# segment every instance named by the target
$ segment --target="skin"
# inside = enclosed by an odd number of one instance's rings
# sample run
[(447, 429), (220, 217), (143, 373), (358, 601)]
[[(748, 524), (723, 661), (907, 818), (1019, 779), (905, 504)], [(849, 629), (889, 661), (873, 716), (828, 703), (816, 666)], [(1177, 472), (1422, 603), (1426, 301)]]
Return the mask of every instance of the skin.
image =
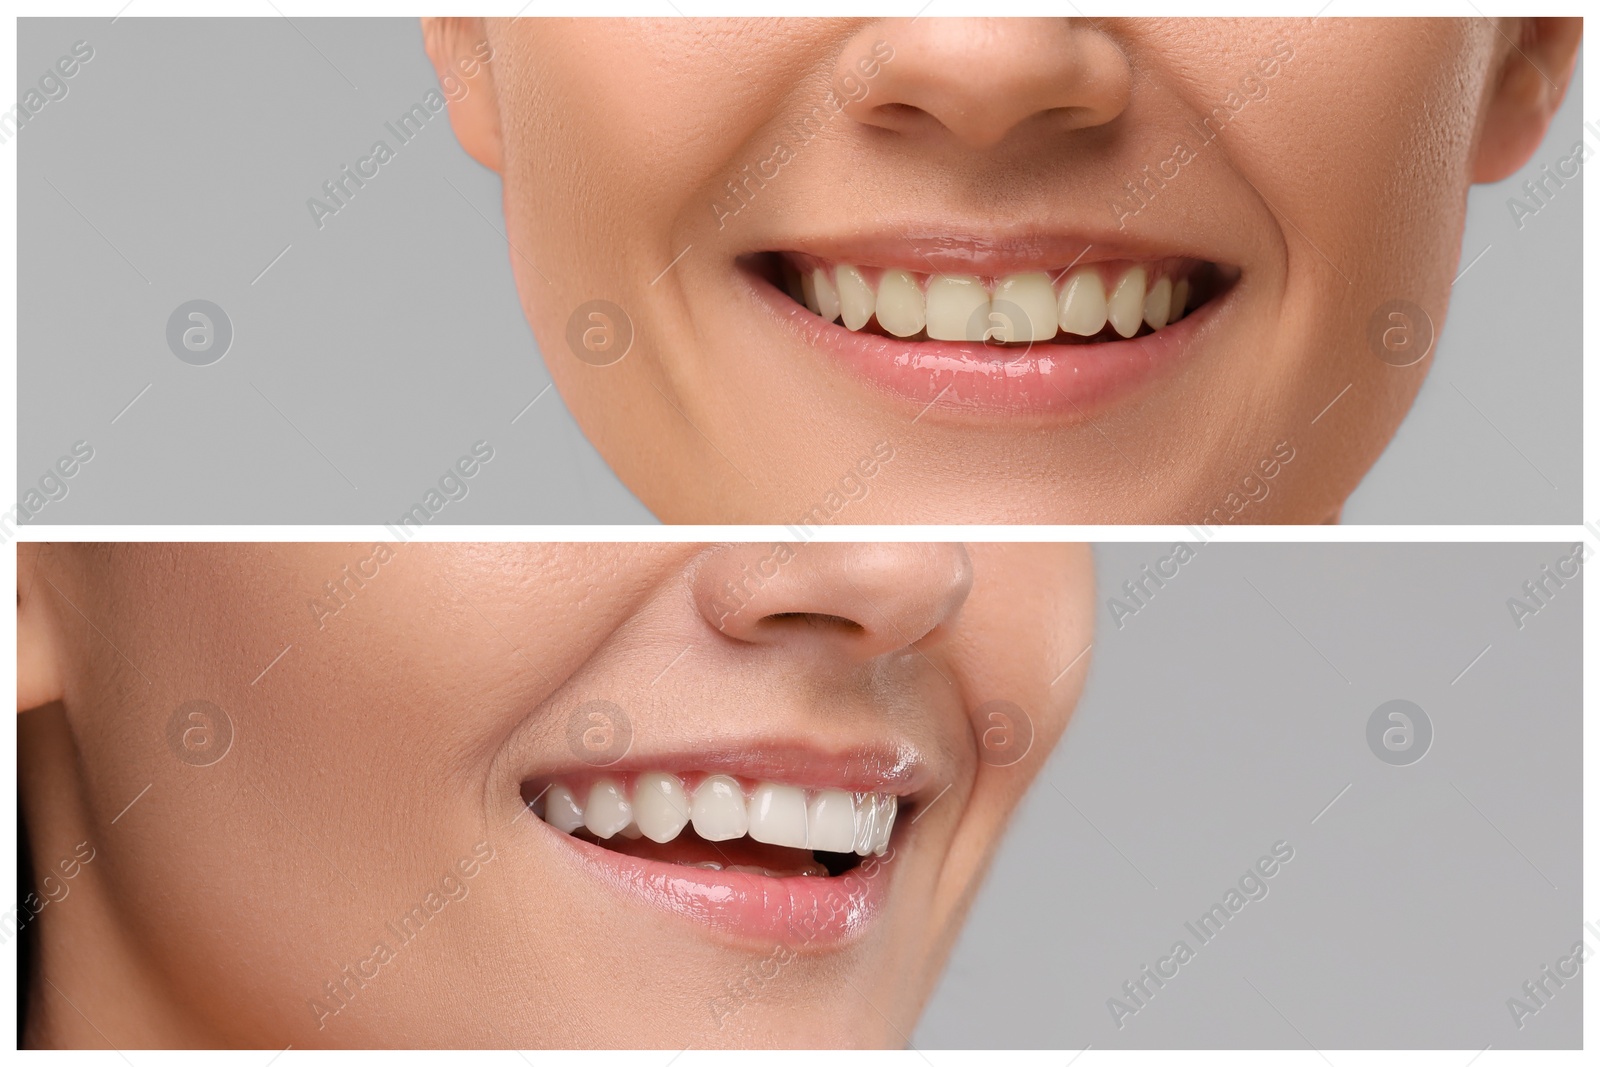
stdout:
[[(372, 556), (373, 545), (19, 545), (19, 782), (28, 840), (38, 876), (88, 842), (93, 854), (25, 929), (41, 959), (23, 1037), (33, 1047), (530, 1047), (901, 1046), (926, 1001), (1007, 820), (1065, 726), (1083, 685), (1088, 659), (1053, 681), (1091, 642), (1093, 579), (1084, 545), (810, 545), (804, 545), (719, 628), (709, 607), (721, 585), (773, 551), (772, 545), (420, 544), (402, 545), (336, 613), (308, 606), (343, 567)], [(709, 1005), (769, 953), (642, 904), (554, 860), (559, 839), (521, 811), (518, 767), (571, 760), (563, 727), (568, 708), (600, 691), (631, 712), (636, 752), (693, 752), (704, 744), (786, 736), (817, 747), (892, 739), (917, 745), (947, 793), (927, 809), (899, 856), (881, 920), (855, 943), (807, 948), (720, 1024)], [(342, 966), (368, 957), (385, 924), (440, 886), (443, 872), (488, 847), (494, 858), (332, 1018), (307, 1006)], [(234, 727), (231, 745), (209, 766), (184, 761), (167, 733), (175, 708), (198, 698), (221, 706)], [(1018, 762), (982, 758), (986, 700), (1014, 700), (1036, 733)]]
[[(427, 49), (443, 74), (487, 42), (494, 57), (450, 114), (464, 148), (503, 177), (510, 266), (551, 376), (589, 438), (640, 499), (666, 522), (796, 522), (882, 441), (896, 454), (835, 522), (1329, 522), (1396, 432), (1433, 359), (1399, 368), (1374, 357), (1367, 329), (1380, 305), (1405, 298), (1441, 329), (1459, 260), (1468, 186), (1510, 176), (1537, 148), (1574, 69), (1579, 19), (923, 20), (426, 20)], [(1119, 220), (1112, 202), (1129, 176), (1172, 155), (1173, 146), (1283, 43), (1293, 54), (1201, 154), (1125, 225), (1132, 238), (1192, 243), (1242, 270), (1228, 317), (1187, 359), (1114, 402), (1067, 417), (973, 417), (935, 409), (924, 418), (780, 331), (743, 292), (735, 256), (862, 228), (953, 229), (991, 235), (1031, 227), (1066, 233)], [(741, 167), (757, 163), (882, 40), (894, 54), (838, 116), (731, 219), (711, 209)], [(619, 306), (635, 333), (628, 355), (609, 367), (575, 359), (565, 333), (576, 308), (598, 298)], [(1289, 451), (1294, 458), (1265, 478), (1263, 464)]]

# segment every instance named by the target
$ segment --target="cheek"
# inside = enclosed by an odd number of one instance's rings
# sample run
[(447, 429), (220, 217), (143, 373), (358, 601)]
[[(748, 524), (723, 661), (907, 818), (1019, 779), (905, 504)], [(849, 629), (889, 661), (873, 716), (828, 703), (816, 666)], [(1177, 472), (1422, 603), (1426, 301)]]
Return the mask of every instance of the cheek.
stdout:
[(1090, 665), (1095, 590), (1090, 549), (1084, 544), (984, 544), (969, 546), (974, 568), (973, 593), (961, 613), (959, 647), (951, 649), (969, 683), (966, 695), (979, 770), (978, 789), (993, 787), (1006, 808), (1014, 804), (1059, 740), (1076, 705)]

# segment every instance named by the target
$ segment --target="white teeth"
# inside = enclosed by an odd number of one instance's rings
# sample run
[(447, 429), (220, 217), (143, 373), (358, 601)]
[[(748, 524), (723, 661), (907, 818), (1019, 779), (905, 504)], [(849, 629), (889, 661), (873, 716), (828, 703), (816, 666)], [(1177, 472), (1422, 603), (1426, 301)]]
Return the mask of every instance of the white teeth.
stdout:
[(633, 801), (634, 817), (642, 834), (658, 844), (675, 839), (690, 819), (690, 802), (681, 780), (675, 775), (653, 772), (640, 775), (635, 784)]
[(993, 295), (991, 316), (997, 320), (998, 339), (1003, 342), (1044, 342), (1054, 337), (1058, 326), (1056, 297), (1048, 274), (1039, 272), (1007, 276), (997, 285)]
[(749, 800), (749, 836), (756, 841), (785, 847), (808, 848), (807, 808), (804, 791), (795, 787), (762, 782), (755, 789)]
[(713, 775), (704, 780), (695, 791), (691, 805), (691, 816), (696, 834), (706, 841), (715, 842), (742, 837), (748, 832), (748, 819), (745, 799), (739, 783), (733, 778), (722, 775)]
[(809, 847), (816, 850), (844, 853), (853, 852), (855, 826), (854, 799), (850, 793), (840, 790), (828, 789), (819, 791), (811, 800), (807, 808)]
[(632, 809), (623, 792), (620, 784), (610, 779), (603, 778), (595, 782), (591, 788), (584, 811), (584, 824), (590, 832), (603, 839), (608, 839), (629, 825), (633, 818)]
[(928, 337), (933, 340), (956, 341), (982, 341), (988, 327), (990, 299), (986, 288), (977, 277), (961, 275), (938, 275), (930, 280), (926, 295), (926, 324)]
[(1107, 318), (1107, 304), (1103, 284), (1097, 270), (1085, 268), (1073, 272), (1062, 290), (1058, 304), (1058, 322), (1062, 331), (1082, 336), (1093, 336), (1104, 328)]
[(903, 270), (886, 270), (880, 280), (876, 303), (876, 314), (880, 325), (889, 333), (899, 337), (908, 337), (922, 331), (925, 323), (924, 296), (915, 278)]
[(812, 289), (817, 305), (816, 309), (821, 317), (830, 322), (836, 321), (840, 314), (840, 304), (838, 292), (826, 273), (818, 267), (810, 274)]
[(550, 787), (545, 794), (545, 808), (544, 821), (564, 832), (570, 833), (584, 825), (584, 814), (570, 790), (565, 786), (557, 784)]
[(1133, 267), (1126, 272), (1118, 282), (1107, 300), (1108, 320), (1116, 332), (1123, 338), (1132, 337), (1137, 331), (1142, 321), (1145, 292), (1145, 270), (1141, 267)]
[(871, 288), (860, 271), (851, 266), (841, 264), (836, 273), (836, 286), (844, 325), (851, 330), (860, 330), (873, 316), (875, 309), (875, 298)]
[(963, 274), (918, 275), (902, 269), (882, 270), (875, 289), (860, 268), (842, 263), (831, 270), (815, 266), (805, 273), (786, 267), (792, 292), (798, 275), (799, 301), (829, 322), (839, 320), (851, 331), (862, 331), (874, 320), (886, 334), (904, 338), (925, 335), (929, 340), (981, 343), (992, 339), (1007, 344), (1050, 342), (1058, 332), (1092, 338), (1109, 326), (1123, 338), (1133, 337), (1144, 324), (1157, 331), (1184, 317), (1192, 290), (1188, 277), (1175, 280), (1164, 267), (1130, 266), (1122, 268), (1108, 287), (1108, 264), (1085, 266), (1055, 277), (1043, 271), (1017, 273), (990, 280)]
[[(883, 855), (888, 847), (899, 799), (888, 793), (854, 793), (835, 788), (811, 790), (770, 782), (758, 782), (747, 797), (739, 780), (723, 774), (708, 775), (691, 791), (677, 774), (649, 771), (636, 776), (631, 791), (617, 779), (603, 777), (593, 782), (581, 804), (571, 788), (558, 782), (549, 786), (535, 807), (545, 822), (566, 834), (585, 828), (598, 839), (646, 837), (660, 845), (675, 840), (692, 821), (696, 835), (706, 842), (721, 842), (745, 836), (767, 844), (813, 851)], [(748, 869), (773, 876), (826, 875), (828, 871), (813, 860), (793, 870), (774, 871), (761, 868)], [(724, 866), (711, 860), (686, 864), (720, 871)]]
[(1170, 279), (1162, 277), (1150, 289), (1143, 304), (1143, 320), (1154, 330), (1160, 330), (1166, 325), (1171, 316), (1172, 285)]
[(876, 815), (879, 802), (878, 794), (868, 794), (858, 800), (855, 812), (854, 841), (854, 851), (861, 856), (870, 855), (876, 846), (877, 833), (876, 828)]
[(898, 799), (896, 795), (890, 794), (881, 798), (878, 804), (875, 823), (876, 827), (873, 851), (874, 855), (881, 856), (886, 853), (894, 822), (897, 813)]

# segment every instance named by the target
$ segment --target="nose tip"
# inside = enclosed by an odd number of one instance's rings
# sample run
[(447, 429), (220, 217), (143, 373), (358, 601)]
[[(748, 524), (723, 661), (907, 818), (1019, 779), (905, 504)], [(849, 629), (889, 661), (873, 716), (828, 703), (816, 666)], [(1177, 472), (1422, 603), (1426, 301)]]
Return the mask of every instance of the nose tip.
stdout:
[(712, 550), (697, 568), (692, 579), (695, 602), (706, 621), (731, 639), (753, 644), (772, 645), (791, 642), (820, 643), (851, 659), (866, 660), (934, 639), (956, 617), (972, 586), (972, 563), (964, 545), (955, 544), (880, 544), (811, 543), (804, 545), (732, 545)]
[(940, 19), (886, 20), (868, 28), (841, 53), (833, 84), (843, 88), (844, 113), (862, 124), (931, 142), (946, 138), (972, 150), (990, 149), (1011, 137), (1042, 136), (1109, 123), (1126, 108), (1133, 75), (1126, 59), (1108, 36), (1074, 19)]

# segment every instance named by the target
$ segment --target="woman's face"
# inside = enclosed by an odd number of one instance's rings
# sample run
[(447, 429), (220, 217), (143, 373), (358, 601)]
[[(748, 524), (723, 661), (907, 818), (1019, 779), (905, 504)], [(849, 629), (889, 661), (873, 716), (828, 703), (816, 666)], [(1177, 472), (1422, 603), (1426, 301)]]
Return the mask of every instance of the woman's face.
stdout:
[(1534, 148), (1571, 68), (1571, 53), (1541, 57), (1550, 75), (1505, 66), (1521, 55), (1493, 20), (943, 20), (444, 20), (429, 27), (429, 49), (441, 67), (487, 42), (490, 77), (451, 108), (463, 144), (502, 174), (511, 266), (550, 373), (589, 437), (639, 498), (666, 521), (1316, 522), (1330, 520), (1393, 435), (1426, 373), (1458, 263), (1468, 184), (1511, 172)]
[[(1078, 545), (231, 545), (23, 546), (20, 576), (21, 785), (36, 869), (91, 843), (69, 901), (41, 914), (45, 973), (119, 1046), (900, 1046), (912, 1029), (1008, 818), (1065, 726), (1086, 672), (1093, 596), (1089, 551)], [(82, 1020), (46, 992), (34, 1035), (73, 1033)], [(562, 820), (572, 797), (584, 810), (576, 833)]]

